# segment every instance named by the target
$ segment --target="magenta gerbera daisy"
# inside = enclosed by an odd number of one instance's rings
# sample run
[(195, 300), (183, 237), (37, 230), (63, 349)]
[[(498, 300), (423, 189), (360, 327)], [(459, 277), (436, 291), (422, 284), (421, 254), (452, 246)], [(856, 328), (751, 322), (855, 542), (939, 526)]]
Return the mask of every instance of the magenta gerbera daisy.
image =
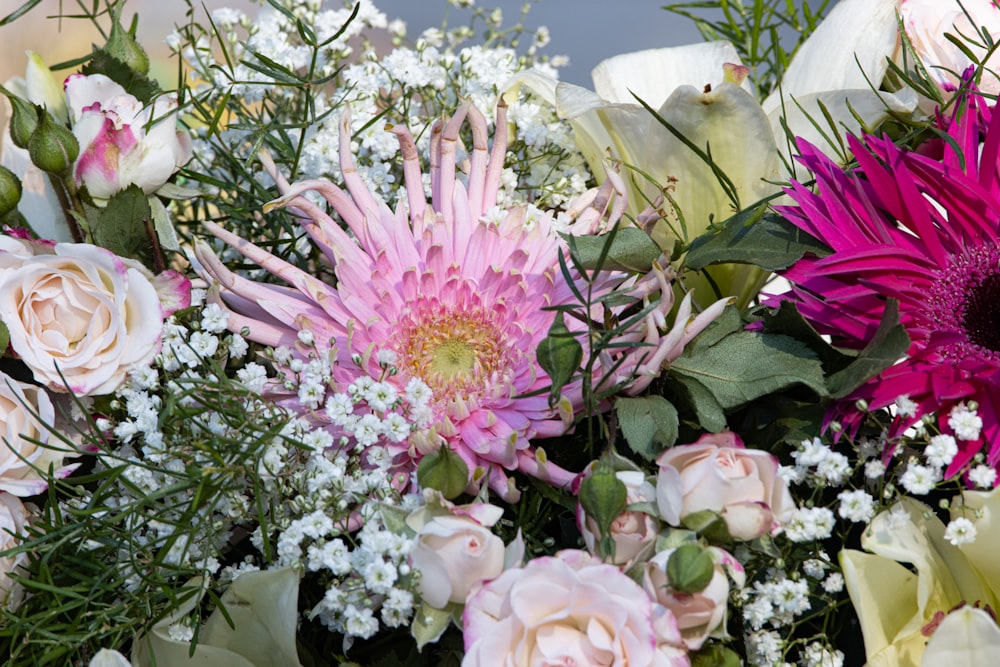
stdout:
[[(900, 319), (911, 340), (907, 356), (861, 387), (840, 406), (838, 415), (850, 429), (857, 426), (862, 414), (848, 406), (864, 398), (872, 409), (904, 404), (892, 426), (897, 434), (925, 415), (936, 413), (942, 431), (955, 434), (961, 450), (945, 472), (950, 476), (960, 472), (978, 451), (985, 449), (990, 466), (1000, 461), (1000, 188), (1000, 114), (994, 114), (981, 98), (971, 95), (952, 117), (937, 120), (950, 139), (934, 141), (915, 152), (898, 147), (887, 137), (850, 138), (850, 148), (859, 165), (854, 170), (844, 170), (809, 144), (800, 143), (801, 162), (816, 175), (815, 191), (797, 183), (788, 191), (798, 206), (780, 209), (789, 220), (830, 247), (830, 256), (804, 258), (784, 274), (792, 285), (790, 295), (803, 315), (838, 345), (860, 349), (871, 340), (889, 299), (898, 300)], [(982, 428), (969, 428), (970, 419)]]
[[(288, 206), (332, 265), (337, 280), (332, 286), (211, 223), (206, 229), (291, 286), (256, 283), (233, 274), (201, 243), (197, 254), (207, 273), (221, 286), (221, 303), (230, 309), (229, 327), (264, 345), (287, 350), (279, 365), (288, 378), (318, 359), (330, 358), (330, 380), (311, 393), (287, 394), (288, 386), (272, 385), (269, 393), (321, 421), (332, 414), (335, 422), (344, 413), (337, 403), (322, 411), (324, 396), (367, 377), (391, 384), (390, 393), (405, 394), (416, 382), (431, 392), (429, 427), (408, 438), (395, 452), (405, 466), (444, 444), (467, 462), (473, 487), (483, 480), (507, 499), (517, 494), (505, 471), (519, 470), (563, 486), (574, 476), (551, 463), (530, 441), (563, 434), (584, 402), (579, 378), (564, 387), (559, 405), (550, 406), (547, 388), (551, 382), (536, 360), (536, 350), (554, 322), (553, 306), (579, 303), (573, 289), (586, 290), (583, 279), (572, 270), (568, 283), (558, 263), (566, 242), (555, 232), (552, 212), (528, 221), (528, 206), (496, 207), (508, 128), (503, 105), (499, 108), (493, 147), (488, 151), (487, 123), (481, 112), (466, 104), (450, 120), (435, 127), (431, 140), (431, 202), (425, 201), (416, 144), (406, 127), (391, 128), (400, 142), (407, 198), (395, 212), (368, 190), (355, 170), (350, 150), (350, 119), (341, 120), (340, 160), (347, 192), (324, 180), (290, 184), (272, 170), (283, 196), (268, 206)], [(620, 340), (645, 343), (612, 360), (614, 381), (638, 374), (644, 387), (664, 362), (676, 357), (687, 341), (719, 313), (723, 304), (692, 319), (690, 298), (679, 306), (684, 317), (663, 337), (658, 328), (672, 307), (672, 291), (664, 272), (657, 270), (639, 281), (608, 271), (591, 278), (591, 293), (595, 298), (615, 288), (657, 305)], [(624, 205), (613, 205), (611, 178), (607, 187), (582, 207), (576, 222), (589, 228), (616, 222)], [(468, 117), (473, 141), (466, 184), (456, 178), (459, 129)], [(302, 195), (309, 190), (320, 193), (348, 229)], [(582, 333), (583, 325), (569, 317), (566, 324)], [(591, 314), (601, 322), (600, 307)]]

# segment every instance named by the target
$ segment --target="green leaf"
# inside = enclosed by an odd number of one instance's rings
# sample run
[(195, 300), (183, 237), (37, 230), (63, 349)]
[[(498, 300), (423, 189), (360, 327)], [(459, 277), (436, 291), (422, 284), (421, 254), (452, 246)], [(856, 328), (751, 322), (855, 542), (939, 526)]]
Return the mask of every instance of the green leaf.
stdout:
[(180, 251), (180, 244), (175, 229), (168, 213), (165, 207), (158, 197), (150, 196), (148, 200), (155, 231), (159, 240), (160, 246), (167, 250), (176, 251)]
[[(700, 413), (704, 410), (714, 417), (717, 409), (728, 410), (741, 406), (762, 396), (781, 391), (795, 385), (804, 385), (820, 396), (826, 396), (827, 392), (821, 365), (815, 354), (803, 343), (785, 335), (737, 331), (706, 347), (697, 340), (671, 366), (671, 379), (682, 384), (695, 403), (694, 408)], [(703, 409), (697, 402), (706, 402)]]
[(96, 221), (91, 222), (93, 237), (96, 244), (109, 250), (120, 256), (144, 260), (148, 257), (150, 248), (146, 224), (151, 217), (151, 210), (146, 196), (138, 186), (133, 185), (113, 196), (104, 209), (95, 209)]
[(666, 573), (673, 591), (685, 594), (691, 594), (704, 590), (712, 580), (715, 569), (715, 565), (711, 557), (700, 545), (692, 544), (687, 544), (679, 547), (671, 554), (667, 562)]
[(832, 373), (845, 369), (855, 357), (843, 352), (830, 345), (805, 319), (799, 312), (792, 301), (783, 301), (777, 310), (765, 310), (762, 320), (766, 331), (790, 336), (804, 343), (817, 355), (827, 373)]
[(654, 461), (661, 452), (675, 443), (678, 435), (678, 414), (676, 408), (662, 396), (652, 395), (639, 398), (620, 398), (615, 401), (615, 407), (622, 432), (631, 450), (648, 461)]
[(84, 75), (103, 74), (122, 86), (129, 93), (144, 103), (150, 103), (161, 91), (159, 84), (154, 80), (132, 69), (126, 64), (103, 49), (94, 51), (89, 61), (82, 69)]
[(425, 645), (436, 642), (447, 628), (452, 616), (450, 608), (438, 609), (430, 606), (422, 602), (416, 611), (411, 626), (411, 634), (417, 644), (418, 651), (422, 650)]
[[(582, 265), (588, 269), (601, 268), (605, 270), (625, 270), (643, 273), (649, 271), (652, 265), (664, 252), (643, 230), (633, 227), (619, 228), (613, 235), (586, 235), (573, 237), (574, 242), (573, 247), (574, 254)], [(606, 253), (602, 263), (600, 258)], [(610, 247), (606, 247), (610, 240)]]
[(8, 347), (10, 338), (8, 329), (6, 325), (0, 320), (0, 355), (4, 354)]
[(696, 653), (690, 656), (692, 667), (740, 667), (742, 663), (738, 655), (730, 649), (718, 644), (709, 644)]
[(904, 356), (910, 345), (910, 339), (899, 319), (898, 301), (888, 300), (883, 317), (874, 335), (867, 345), (852, 363), (842, 370), (829, 376), (827, 382), (829, 392), (832, 397), (839, 398), (846, 396), (868, 380), (894, 364)]
[(761, 202), (732, 216), (722, 223), (720, 231), (702, 236), (693, 241), (685, 261), (686, 268), (697, 270), (713, 264), (728, 263), (742, 263), (755, 265), (771, 272), (788, 267), (808, 253), (821, 257), (831, 253), (829, 248), (779, 215), (767, 212), (768, 202)]
[(419, 485), (423, 488), (432, 488), (441, 492), (444, 497), (450, 500), (461, 494), (468, 485), (468, 467), (464, 460), (446, 446), (424, 456), (418, 465), (417, 474)]
[(553, 322), (547, 334), (546, 338), (541, 341), (536, 351), (536, 358), (540, 366), (549, 376), (552, 382), (549, 400), (550, 407), (554, 406), (559, 401), (562, 387), (566, 385), (577, 371), (583, 358), (583, 348), (573, 333), (569, 331), (564, 322), (564, 314), (559, 312)]

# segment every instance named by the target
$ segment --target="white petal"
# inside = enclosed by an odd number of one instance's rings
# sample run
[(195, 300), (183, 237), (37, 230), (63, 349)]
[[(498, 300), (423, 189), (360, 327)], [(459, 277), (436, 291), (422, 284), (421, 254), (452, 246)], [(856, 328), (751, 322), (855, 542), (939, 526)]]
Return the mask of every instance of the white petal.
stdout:
[(878, 87), (887, 69), (886, 58), (891, 57), (896, 48), (897, 34), (896, 13), (899, 0), (842, 0), (830, 12), (815, 31), (800, 48), (783, 76), (781, 90), (771, 94), (762, 106), (769, 115), (780, 106), (781, 95), (788, 96), (800, 97), (812, 93), (842, 89), (860, 89)]
[(967, 606), (948, 614), (931, 637), (926, 647), (921, 666), (932, 667), (943, 665), (950, 667), (992, 667), (997, 664), (997, 658), (1000, 654), (1000, 631), (995, 620), (984, 610)]
[[(610, 102), (635, 104), (633, 93), (654, 108), (661, 106), (675, 89), (683, 85), (690, 85), (702, 90), (707, 83), (714, 86), (723, 81), (723, 63), (742, 64), (734, 47), (724, 40), (669, 48), (651, 49), (619, 55), (602, 61), (591, 73), (597, 95)], [(750, 91), (748, 83), (746, 89)]]

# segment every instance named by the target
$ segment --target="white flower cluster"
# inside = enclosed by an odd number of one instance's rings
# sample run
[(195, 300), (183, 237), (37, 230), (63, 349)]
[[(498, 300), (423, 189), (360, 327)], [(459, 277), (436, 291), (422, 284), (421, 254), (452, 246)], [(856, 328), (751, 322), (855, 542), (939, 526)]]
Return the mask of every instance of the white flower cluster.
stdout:
[(793, 469), (784, 469), (783, 473), (788, 481), (799, 483), (807, 481), (813, 485), (841, 486), (852, 473), (850, 462), (847, 456), (833, 450), (818, 438), (802, 441), (798, 450), (792, 452), (791, 456), (796, 461)]
[[(215, 10), (212, 15), (220, 43), (213, 45), (214, 34), (176, 33), (168, 40), (186, 61), (192, 72), (192, 91), (204, 105), (240, 100), (246, 106), (288, 115), (265, 120), (286, 124), (290, 138), (301, 146), (296, 159), (302, 178), (324, 177), (339, 173), (339, 122), (343, 111), (351, 111), (352, 151), (359, 176), (391, 206), (406, 201), (396, 138), (388, 129), (388, 124), (406, 124), (417, 141), (419, 154), (426, 155), (433, 123), (468, 99), (492, 121), (503, 83), (519, 72), (534, 67), (554, 76), (556, 60), (538, 56), (536, 51), (548, 41), (547, 31), (540, 29), (526, 55), (504, 44), (513, 34), (499, 29), (502, 15), (488, 17), (490, 47), (463, 44), (476, 34), (468, 28), (426, 31), (409, 47), (399, 45), (406, 29), (368, 3), (362, 3), (358, 15), (350, 22), (350, 9), (320, 11), (318, 3), (284, 0), (280, 3), (317, 36), (310, 47), (289, 18), (273, 7), (264, 6), (255, 18), (233, 9)], [(549, 105), (536, 103), (533, 98), (507, 94), (508, 119), (513, 131), (506, 162), (517, 167), (504, 170), (500, 198), (504, 206), (535, 202), (550, 208), (563, 206), (586, 190), (591, 173), (577, 149), (570, 125), (558, 119)], [(219, 145), (196, 135), (193, 152), (202, 172), (215, 173), (224, 161), (217, 153)], [(230, 150), (251, 150), (255, 138), (250, 128), (223, 128), (216, 136)], [(290, 75), (274, 73), (274, 64), (308, 81), (327, 77), (326, 85), (311, 85), (307, 100), (299, 99), (303, 89), (289, 84)], [(397, 47), (385, 54), (369, 41), (372, 32), (388, 29)], [(459, 142), (459, 165), (467, 157), (464, 142)]]

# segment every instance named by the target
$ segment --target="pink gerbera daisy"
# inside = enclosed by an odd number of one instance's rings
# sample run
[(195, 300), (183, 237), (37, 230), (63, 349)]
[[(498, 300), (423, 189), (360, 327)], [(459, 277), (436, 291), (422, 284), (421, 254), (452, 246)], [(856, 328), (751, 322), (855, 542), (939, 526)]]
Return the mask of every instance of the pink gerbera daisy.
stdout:
[[(393, 127), (403, 154), (407, 202), (394, 212), (367, 189), (353, 166), (348, 117), (341, 120), (340, 161), (347, 192), (324, 180), (290, 184), (272, 170), (283, 196), (268, 206), (288, 206), (335, 269), (336, 285), (329, 285), (211, 223), (207, 229), (292, 287), (252, 282), (232, 274), (202, 243), (197, 254), (207, 273), (222, 286), (222, 302), (231, 310), (230, 329), (249, 331), (248, 338), (271, 347), (285, 346), (302, 363), (312, 354), (331, 358), (331, 391), (367, 376), (394, 384), (401, 395), (414, 379), (425, 383), (432, 395), (433, 426), (409, 438), (396, 452), (404, 467), (437, 447), (448, 446), (467, 462), (473, 487), (484, 479), (506, 499), (518, 493), (504, 471), (517, 470), (566, 486), (574, 475), (550, 463), (529, 441), (564, 434), (583, 402), (581, 380), (576, 379), (563, 388), (562, 399), (553, 409), (546, 390), (551, 382), (536, 360), (536, 349), (548, 333), (556, 314), (550, 307), (578, 303), (573, 289), (587, 289), (580, 275), (570, 272), (575, 284), (565, 281), (558, 259), (566, 244), (556, 232), (551, 211), (531, 222), (526, 205), (497, 210), (497, 198), (506, 147), (505, 107), (499, 107), (492, 152), (488, 151), (486, 120), (473, 106), (465, 105), (446, 123), (434, 127), (431, 142), (431, 203), (425, 201), (415, 142), (406, 127)], [(664, 362), (676, 357), (687, 341), (721, 311), (722, 304), (691, 320), (690, 298), (679, 307), (684, 316), (668, 335), (661, 337), (658, 328), (673, 305), (670, 284), (661, 270), (639, 281), (620, 274), (603, 273), (591, 279), (595, 298), (617, 288), (641, 301), (662, 292), (664, 298), (620, 340), (647, 343), (613, 362), (615, 380), (638, 373), (646, 384)], [(612, 203), (612, 181), (581, 210), (576, 222), (593, 231), (599, 223), (615, 223), (625, 206)], [(467, 115), (473, 138), (467, 185), (455, 178), (459, 130)], [(316, 190), (338, 214), (348, 230), (301, 194)], [(322, 421), (324, 414), (286, 391), (286, 403)], [(394, 374), (387, 374), (379, 359), (392, 359)], [(567, 324), (581, 333), (584, 326), (567, 317)], [(283, 388), (276, 384), (270, 392), (280, 399)], [(603, 316), (596, 308), (592, 314), (599, 322)]]
[[(800, 141), (801, 162), (816, 175), (816, 191), (797, 183), (788, 191), (798, 206), (780, 209), (794, 224), (824, 242), (833, 251), (828, 257), (805, 257), (784, 274), (793, 286), (788, 296), (821, 333), (832, 335), (835, 344), (860, 349), (870, 341), (882, 317), (887, 299), (898, 300), (900, 320), (912, 341), (906, 357), (868, 382), (840, 405), (838, 415), (850, 429), (858, 426), (862, 414), (848, 406), (862, 397), (875, 410), (894, 404), (905, 405), (892, 426), (895, 435), (927, 414), (936, 413), (942, 431), (955, 434), (961, 450), (945, 472), (950, 476), (960, 472), (977, 452), (985, 448), (990, 466), (1000, 461), (1000, 204), (1000, 115), (993, 114), (981, 98), (970, 95), (951, 119), (938, 119), (950, 140), (929, 143), (917, 153), (900, 148), (887, 137), (848, 140), (859, 167), (847, 172), (810, 145)], [(970, 419), (982, 428), (969, 428)]]

